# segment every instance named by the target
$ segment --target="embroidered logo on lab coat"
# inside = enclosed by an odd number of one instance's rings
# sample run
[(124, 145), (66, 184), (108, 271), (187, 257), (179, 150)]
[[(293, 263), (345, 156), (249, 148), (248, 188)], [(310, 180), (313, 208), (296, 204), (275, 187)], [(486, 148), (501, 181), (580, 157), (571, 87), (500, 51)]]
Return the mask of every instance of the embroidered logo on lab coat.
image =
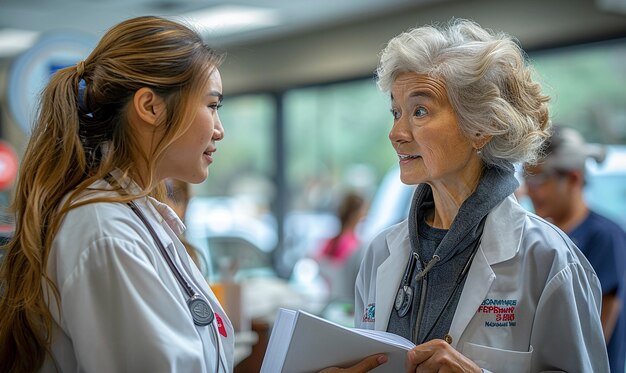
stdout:
[(216, 320), (219, 333), (224, 337), (227, 337), (227, 333), (224, 325), (222, 319), (218, 313), (215, 313)]
[(517, 299), (498, 299), (486, 298), (478, 308), (477, 313), (482, 313), (485, 318), (485, 327), (495, 328), (502, 327), (512, 327), (516, 326), (515, 312), (517, 305)]
[(362, 320), (364, 322), (375, 322), (375, 303), (372, 303), (368, 304), (364, 311), (364, 314)]

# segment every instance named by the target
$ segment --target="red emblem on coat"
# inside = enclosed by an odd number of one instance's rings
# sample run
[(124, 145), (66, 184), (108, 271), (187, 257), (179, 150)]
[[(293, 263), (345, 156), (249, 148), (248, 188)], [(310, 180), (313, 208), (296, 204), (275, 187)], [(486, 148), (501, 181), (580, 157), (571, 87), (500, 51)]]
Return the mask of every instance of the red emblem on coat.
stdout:
[(227, 337), (227, 333), (222, 319), (219, 314), (215, 313), (216, 320), (217, 324), (217, 327), (219, 332), (223, 337)]

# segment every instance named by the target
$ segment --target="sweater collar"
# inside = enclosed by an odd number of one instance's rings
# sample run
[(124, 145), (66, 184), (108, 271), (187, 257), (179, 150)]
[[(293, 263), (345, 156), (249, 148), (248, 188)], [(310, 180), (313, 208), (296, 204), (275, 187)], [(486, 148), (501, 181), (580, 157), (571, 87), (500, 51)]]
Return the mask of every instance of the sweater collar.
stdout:
[[(514, 175), (513, 167), (507, 168), (486, 167), (475, 191), (464, 201), (444, 238), (433, 254), (439, 257), (438, 262), (443, 263), (462, 251), (482, 235), (480, 223), (489, 212), (511, 194), (520, 186)], [(419, 251), (418, 226), (420, 220), (417, 215), (425, 213), (423, 207), (434, 204), (431, 186), (427, 184), (420, 184), (416, 189), (413, 198), (409, 215), (409, 231), (413, 247)], [(430, 258), (422, 258), (426, 261), (430, 261)]]

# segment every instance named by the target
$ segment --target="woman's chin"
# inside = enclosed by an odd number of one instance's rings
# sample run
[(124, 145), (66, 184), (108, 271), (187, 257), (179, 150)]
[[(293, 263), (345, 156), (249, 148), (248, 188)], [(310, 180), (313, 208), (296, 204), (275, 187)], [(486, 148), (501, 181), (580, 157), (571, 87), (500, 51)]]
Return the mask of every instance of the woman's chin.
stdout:
[(421, 179), (416, 177), (413, 175), (405, 175), (401, 173), (400, 178), (401, 182), (407, 185), (416, 185), (422, 182), (422, 180)]
[(205, 181), (208, 177), (208, 173), (209, 173), (208, 169), (205, 169), (200, 172), (195, 173), (195, 174), (185, 178), (182, 180), (191, 184), (199, 184)]

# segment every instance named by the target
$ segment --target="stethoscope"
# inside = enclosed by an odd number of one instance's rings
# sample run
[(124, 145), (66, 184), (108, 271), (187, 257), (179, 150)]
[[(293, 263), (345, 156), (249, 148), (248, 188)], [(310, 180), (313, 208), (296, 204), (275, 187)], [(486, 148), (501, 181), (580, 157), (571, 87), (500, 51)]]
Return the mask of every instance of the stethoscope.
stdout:
[(126, 203), (140, 219), (144, 224), (150, 233), (158, 247), (167, 264), (188, 297), (187, 302), (194, 324), (198, 326), (206, 326), (212, 323), (215, 319), (215, 315), (212, 309), (206, 300), (205, 300), (196, 292), (194, 290), (183, 276), (174, 263), (166, 249), (158, 237), (156, 233), (141, 210), (137, 206), (132, 200)]
[(168, 252), (144, 214), (132, 200), (126, 203), (143, 223), (146, 227), (153, 238), (166, 262), (172, 272), (188, 297), (187, 302), (194, 324), (198, 326), (207, 326), (213, 323), (212, 333), (217, 342), (216, 351), (216, 362), (217, 366), (215, 372), (219, 372), (221, 363), (220, 346), (220, 339), (214, 322), (215, 318), (215, 314), (208, 302), (197, 293), (186, 280), (174, 263)]
[[(413, 302), (414, 291), (411, 284), (414, 271), (419, 260), (419, 256), (417, 252), (413, 251), (411, 255), (403, 276), (401, 284), (396, 296), (394, 307), (400, 318), (405, 317), (411, 308)], [(486, 219), (486, 215), (479, 224), (478, 229), (481, 235), (474, 240), (473, 245), (471, 249), (471, 253), (466, 261), (462, 270), (457, 278), (455, 285), (442, 310), (447, 309), (454, 295), (458, 290), (469, 270), (471, 264), (481, 243), (482, 232)], [(424, 278), (433, 266), (440, 261), (440, 257), (435, 254), (427, 264), (423, 270), (419, 270), (414, 279), (417, 282)], [(442, 311), (437, 318), (426, 335), (426, 339), (431, 334), (435, 326), (439, 321), (444, 312)], [(465, 236), (469, 235), (468, 231)]]
[(408, 312), (411, 306), (413, 298), (413, 289), (411, 285), (410, 285), (413, 272), (419, 258), (418, 254), (416, 252), (412, 252), (410, 257), (402, 279), (401, 285), (396, 295), (395, 302), (394, 306), (400, 318), (404, 317)]

